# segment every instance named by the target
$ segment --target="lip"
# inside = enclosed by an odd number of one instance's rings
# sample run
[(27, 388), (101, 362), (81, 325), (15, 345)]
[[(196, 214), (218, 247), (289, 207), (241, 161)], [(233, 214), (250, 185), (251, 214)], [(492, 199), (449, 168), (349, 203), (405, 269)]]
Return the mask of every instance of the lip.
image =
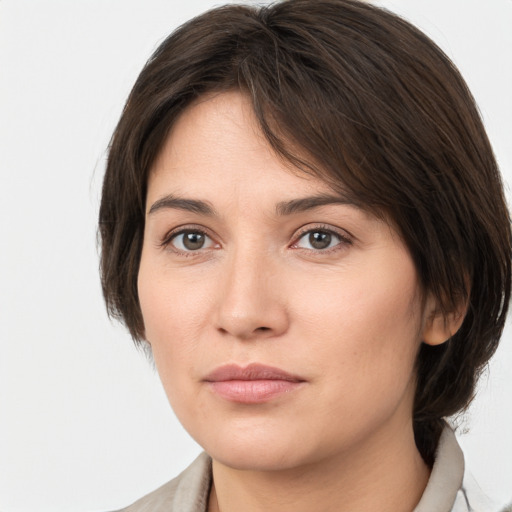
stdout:
[(248, 404), (264, 403), (295, 390), (304, 383), (305, 379), (278, 368), (254, 363), (244, 367), (233, 364), (225, 365), (217, 368), (207, 375), (204, 380), (213, 392), (222, 398), (232, 402)]

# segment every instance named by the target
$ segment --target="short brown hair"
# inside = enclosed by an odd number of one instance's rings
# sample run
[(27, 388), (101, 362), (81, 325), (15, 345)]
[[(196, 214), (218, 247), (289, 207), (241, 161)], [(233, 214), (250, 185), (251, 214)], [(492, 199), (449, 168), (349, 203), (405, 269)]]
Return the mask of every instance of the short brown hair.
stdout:
[(469, 305), (461, 329), (447, 342), (437, 347), (422, 344), (417, 361), (417, 386), (413, 417), (417, 445), (427, 464), (432, 462), (443, 419), (467, 407), (473, 396), (476, 380), (498, 345), (510, 299), (511, 245), (510, 223), (497, 165), (474, 101), (458, 71), (442, 51), (421, 32), (391, 12), (355, 0), (288, 0), (265, 7), (227, 6), (211, 10), (181, 26), (161, 44), (142, 71), (130, 95), (111, 142), (99, 218), (101, 241), (101, 279), (109, 315), (123, 320), (135, 340), (144, 339), (144, 327), (137, 292), (137, 277), (144, 231), (146, 185), (149, 170), (177, 116), (198, 97), (212, 91), (241, 90), (249, 96), (263, 132), (276, 152), (306, 172), (314, 173), (345, 192), (365, 208), (385, 215), (397, 228), (409, 248), (424, 290), (435, 295), (444, 313), (452, 311), (463, 301)]

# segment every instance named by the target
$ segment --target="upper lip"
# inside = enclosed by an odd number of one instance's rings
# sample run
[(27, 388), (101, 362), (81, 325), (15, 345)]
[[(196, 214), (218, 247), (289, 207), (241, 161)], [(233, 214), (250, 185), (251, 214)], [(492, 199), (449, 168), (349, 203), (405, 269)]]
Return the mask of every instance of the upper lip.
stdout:
[(251, 381), (252, 380), (284, 380), (292, 382), (302, 382), (305, 380), (295, 375), (291, 374), (281, 369), (257, 363), (253, 363), (243, 367), (235, 364), (229, 364), (221, 366), (215, 369), (203, 379), (208, 382), (217, 382), (235, 380)]

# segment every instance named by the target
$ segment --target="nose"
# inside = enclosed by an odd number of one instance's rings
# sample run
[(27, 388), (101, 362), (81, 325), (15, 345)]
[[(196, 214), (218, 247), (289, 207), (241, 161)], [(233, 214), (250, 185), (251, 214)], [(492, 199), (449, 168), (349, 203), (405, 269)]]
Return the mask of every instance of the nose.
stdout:
[(287, 331), (289, 320), (286, 305), (286, 301), (281, 274), (269, 257), (243, 254), (239, 252), (231, 257), (219, 277), (221, 281), (216, 316), (216, 326), (218, 331), (225, 335), (230, 335), (241, 340), (276, 337)]

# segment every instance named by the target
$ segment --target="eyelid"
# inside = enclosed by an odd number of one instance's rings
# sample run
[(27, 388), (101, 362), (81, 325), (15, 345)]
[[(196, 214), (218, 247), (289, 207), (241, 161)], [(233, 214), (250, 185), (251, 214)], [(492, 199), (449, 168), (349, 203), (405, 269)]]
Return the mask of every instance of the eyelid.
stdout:
[[(190, 256), (195, 254), (193, 253), (200, 253), (211, 249), (220, 247), (220, 244), (216, 241), (216, 237), (213, 236), (210, 231), (203, 226), (192, 224), (185, 224), (173, 228), (165, 233), (165, 234), (161, 239), (158, 244), (159, 247), (176, 253)], [(214, 243), (214, 247), (203, 248), (193, 251), (184, 251), (174, 246), (171, 249), (172, 242), (175, 238), (187, 232), (197, 232), (209, 238)]]
[[(319, 223), (320, 224), (308, 223), (297, 230), (292, 237), (293, 242), (288, 246), (293, 249), (307, 251), (309, 252), (326, 253), (337, 250), (342, 246), (353, 245), (355, 237), (346, 230), (330, 225)], [(210, 232), (210, 230), (201, 225), (193, 224), (186, 224), (177, 226), (166, 232), (157, 245), (161, 248), (183, 255), (190, 256), (201, 253), (207, 250), (220, 248), (221, 244), (217, 241), (217, 237)], [(309, 249), (297, 247), (299, 240), (305, 235), (315, 231), (321, 231), (329, 233), (339, 238), (340, 242), (331, 248), (323, 249)], [(202, 234), (209, 238), (213, 243), (214, 247), (201, 248), (194, 251), (184, 251), (174, 246), (170, 248), (173, 239), (187, 232), (197, 232)]]
[[(308, 224), (298, 229), (293, 236), (293, 241), (290, 247), (298, 250), (302, 250), (321, 253), (326, 253), (332, 250), (336, 250), (339, 245), (353, 245), (355, 237), (345, 230), (340, 228), (337, 228), (331, 225), (321, 224)], [(307, 249), (296, 246), (303, 236), (314, 231), (323, 231), (334, 235), (340, 239), (340, 243), (333, 247), (322, 250)]]

